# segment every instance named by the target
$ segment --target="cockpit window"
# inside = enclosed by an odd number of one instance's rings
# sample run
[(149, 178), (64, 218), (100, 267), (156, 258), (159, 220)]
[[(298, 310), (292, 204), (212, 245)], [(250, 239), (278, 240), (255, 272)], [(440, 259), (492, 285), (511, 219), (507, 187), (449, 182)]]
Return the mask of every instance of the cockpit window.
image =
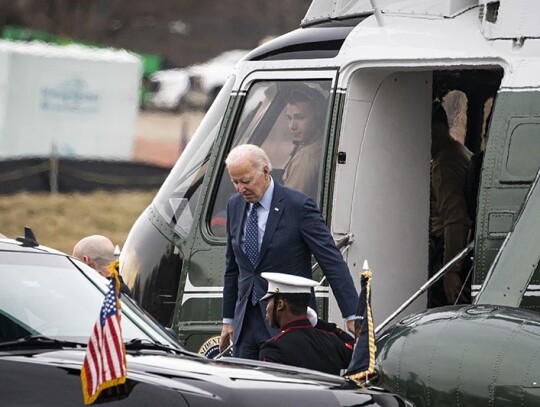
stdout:
[[(305, 193), (313, 198), (316, 202), (320, 202), (321, 181), (324, 158), (325, 138), (328, 113), (331, 99), (330, 94), (331, 80), (316, 80), (312, 81), (262, 81), (254, 83), (248, 92), (231, 148), (246, 143), (258, 145), (267, 152), (273, 167), (271, 174), (274, 181)], [(227, 201), (235, 191), (228, 174), (224, 168), (211, 215), (210, 229), (213, 234), (220, 237), (225, 235), (226, 214), (225, 210)]]
[(172, 225), (179, 237), (186, 237), (191, 229), (194, 213), (200, 193), (203, 179), (207, 169), (212, 147), (217, 137), (222, 119), (224, 115), (234, 82), (235, 77), (231, 76), (207, 113), (198, 129), (188, 144), (162, 187), (154, 200), (155, 207), (168, 224)]

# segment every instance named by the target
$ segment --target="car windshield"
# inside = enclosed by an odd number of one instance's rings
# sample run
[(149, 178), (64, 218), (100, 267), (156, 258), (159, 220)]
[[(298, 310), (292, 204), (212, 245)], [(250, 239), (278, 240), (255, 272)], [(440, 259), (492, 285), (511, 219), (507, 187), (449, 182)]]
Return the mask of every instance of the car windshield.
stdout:
[[(86, 344), (99, 315), (100, 310), (103, 303), (107, 280), (93, 270), (81, 263), (82, 268), (86, 268), (83, 273), (67, 256), (42, 253), (0, 252), (0, 343), (12, 341), (31, 336), (42, 336), (54, 339), (72, 341)], [(158, 328), (132, 303), (122, 301), (122, 316), (121, 323), (124, 342), (137, 339), (160, 343), (166, 345), (172, 344), (166, 333)]]

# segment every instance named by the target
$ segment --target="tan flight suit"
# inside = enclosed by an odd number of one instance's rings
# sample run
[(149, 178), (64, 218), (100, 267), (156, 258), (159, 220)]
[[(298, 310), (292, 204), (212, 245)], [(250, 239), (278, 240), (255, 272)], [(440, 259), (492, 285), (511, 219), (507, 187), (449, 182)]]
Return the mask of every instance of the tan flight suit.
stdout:
[(318, 194), (318, 188), (321, 163), (321, 155), (323, 143), (322, 137), (318, 137), (310, 144), (304, 145), (302, 144), (297, 146), (296, 151), (293, 150), (292, 156), (285, 167), (283, 178), (284, 185), (288, 187), (302, 192), (311, 197), (317, 202)]

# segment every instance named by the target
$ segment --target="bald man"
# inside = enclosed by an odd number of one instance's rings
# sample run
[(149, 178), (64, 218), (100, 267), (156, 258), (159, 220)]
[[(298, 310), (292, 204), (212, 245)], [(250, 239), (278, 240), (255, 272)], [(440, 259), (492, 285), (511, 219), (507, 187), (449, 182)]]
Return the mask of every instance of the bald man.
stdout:
[[(111, 240), (104, 236), (100, 235), (91, 235), (80, 240), (74, 247), (72, 255), (82, 261), (89, 266), (95, 269), (98, 273), (107, 278), (112, 277), (108, 267), (115, 259), (114, 253), (115, 247)], [(121, 286), (120, 287), (120, 292), (131, 296), (131, 292), (127, 286), (123, 281), (121, 276), (118, 274)]]

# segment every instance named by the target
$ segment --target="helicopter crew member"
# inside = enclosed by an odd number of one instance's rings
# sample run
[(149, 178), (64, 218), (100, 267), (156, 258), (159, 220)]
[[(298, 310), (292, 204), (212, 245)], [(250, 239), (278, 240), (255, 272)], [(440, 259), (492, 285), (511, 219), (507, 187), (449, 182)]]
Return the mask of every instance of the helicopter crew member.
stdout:
[(294, 88), (290, 93), (287, 101), (286, 112), (294, 147), (289, 160), (284, 169), (283, 184), (287, 187), (301, 191), (317, 201), (318, 185), (323, 144), (323, 139), (322, 135), (325, 117), (325, 99), (320, 92), (307, 86), (299, 88)]
[[(432, 116), (432, 159), (430, 235), (430, 263), (429, 267), (430, 277), (466, 247), (470, 226), (470, 221), (465, 196), (465, 186), (471, 155), (468, 149), (450, 136), (447, 114), (441, 105), (435, 107)], [(461, 303), (469, 302), (467, 297), (471, 290), (462, 288), (467, 278), (467, 270), (462, 270), (462, 263), (458, 262), (432, 288), (428, 297), (429, 307), (434, 307), (454, 304), (457, 300)]]
[[(277, 270), (287, 274), (299, 275), (307, 278), (311, 277), (311, 254), (315, 256), (329, 282), (350, 332), (354, 332), (354, 322), (358, 299), (352, 278), (340, 252), (314, 201), (305, 194), (275, 183), (270, 175), (271, 164), (265, 151), (254, 145), (240, 145), (231, 150), (226, 160), (229, 175), (238, 192), (229, 199), (227, 206), (227, 243), (223, 295), (223, 325), (220, 341), (220, 351), (225, 350), (232, 338), (234, 346), (234, 356), (258, 360), (260, 346), (279, 331), (269, 325), (265, 318), (266, 301), (258, 302), (267, 290), (267, 281), (260, 276), (262, 272)], [(311, 308), (315, 308), (315, 300), (311, 297)]]
[[(262, 273), (262, 277), (266, 279), (269, 284), (267, 293), (261, 300), (268, 300), (266, 311), (266, 319), (272, 327), (281, 329), (280, 333), (267, 341), (261, 347), (259, 358), (264, 361), (272, 362), (316, 370), (331, 374), (339, 375), (341, 370), (347, 368), (350, 362), (354, 345), (354, 338), (342, 331), (340, 337), (333, 332), (320, 328), (324, 322), (320, 321), (317, 327), (313, 327), (307, 316), (307, 309), (311, 296), (311, 289), (319, 284), (315, 281), (297, 276), (279, 273)], [(329, 328), (333, 326), (326, 323)]]

